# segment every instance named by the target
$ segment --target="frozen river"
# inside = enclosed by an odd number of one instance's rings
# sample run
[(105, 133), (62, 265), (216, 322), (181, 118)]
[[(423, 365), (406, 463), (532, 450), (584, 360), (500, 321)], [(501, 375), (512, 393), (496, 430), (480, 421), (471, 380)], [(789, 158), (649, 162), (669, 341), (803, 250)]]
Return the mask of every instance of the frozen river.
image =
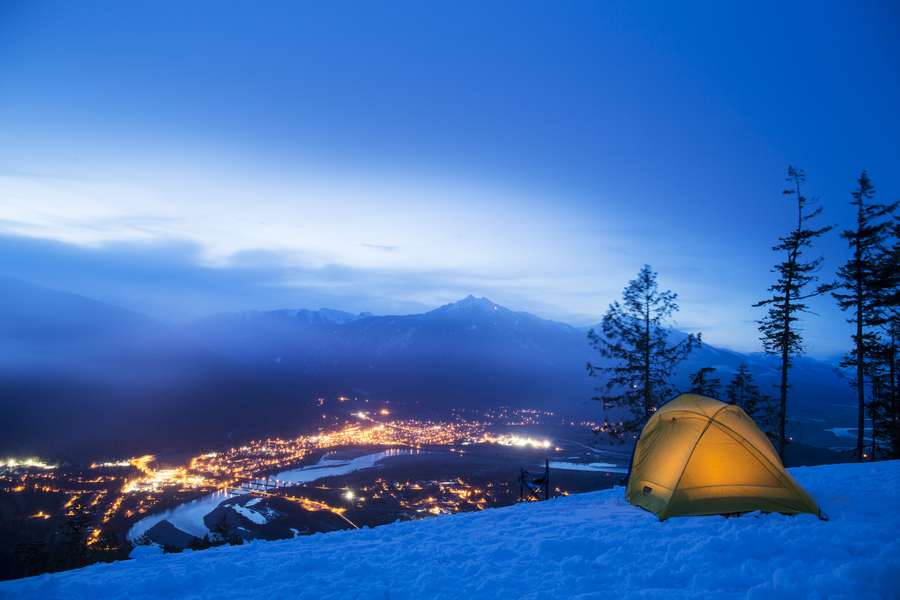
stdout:
[(278, 473), (271, 479), (297, 484), (310, 482), (325, 477), (350, 473), (358, 470), (375, 467), (377, 463), (383, 459), (404, 456), (412, 454), (423, 454), (428, 453), (420, 450), (400, 449), (393, 449), (357, 457), (351, 460), (336, 459), (334, 455), (326, 455), (315, 465), (300, 469), (296, 469)]
[[(146, 517), (135, 524), (129, 531), (127, 538), (132, 539), (141, 535), (163, 520), (167, 520), (181, 531), (201, 538), (209, 532), (203, 521), (204, 517), (211, 512), (222, 502), (246, 492), (232, 492), (220, 491), (194, 501), (180, 505), (172, 509)], [(385, 459), (413, 454), (425, 453), (424, 451), (405, 449), (391, 449), (384, 451), (368, 454), (351, 459), (338, 459), (335, 454), (324, 455), (316, 465), (277, 473), (269, 478), (296, 484), (307, 483), (326, 477), (350, 473), (363, 469), (376, 467), (378, 462)]]
[[(295, 484), (309, 483), (325, 477), (345, 474), (365, 469), (377, 467), (380, 461), (415, 454), (432, 454), (432, 452), (411, 449), (392, 449), (372, 453), (350, 459), (340, 458), (338, 453), (329, 454), (322, 457), (317, 464), (302, 468), (289, 470), (278, 473), (268, 478)], [(223, 501), (248, 492), (219, 491), (194, 501), (180, 505), (175, 508), (146, 517), (138, 522), (129, 530), (128, 539), (132, 539), (141, 535), (163, 520), (167, 520), (181, 531), (201, 538), (209, 532), (203, 520), (205, 516), (211, 512)], [(582, 462), (550, 461), (550, 469), (623, 473), (627, 473), (628, 467), (607, 462)]]
[(599, 472), (626, 473), (628, 472), (627, 466), (622, 466), (614, 464), (602, 462), (590, 463), (583, 463), (559, 461), (549, 461), (550, 469), (586, 471)]

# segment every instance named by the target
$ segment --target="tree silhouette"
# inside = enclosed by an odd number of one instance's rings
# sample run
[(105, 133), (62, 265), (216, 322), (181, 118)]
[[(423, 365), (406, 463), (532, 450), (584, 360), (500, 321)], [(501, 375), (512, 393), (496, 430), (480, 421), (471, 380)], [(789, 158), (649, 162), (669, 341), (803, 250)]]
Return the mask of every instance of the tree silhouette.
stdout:
[(691, 387), (691, 392), (705, 395), (713, 397), (717, 397), (722, 389), (721, 379), (711, 376), (716, 370), (714, 367), (704, 367), (689, 376)]
[(886, 322), (884, 303), (884, 297), (890, 287), (884, 276), (883, 266), (887, 260), (887, 249), (885, 244), (891, 232), (888, 218), (897, 207), (897, 203), (886, 205), (870, 202), (876, 192), (864, 170), (859, 178), (851, 203), (857, 210), (856, 228), (843, 231), (840, 238), (847, 240), (854, 256), (838, 271), (839, 283), (838, 290), (832, 292), (842, 310), (852, 312), (852, 318), (847, 321), (855, 325), (855, 332), (852, 337), (854, 346), (850, 353), (844, 356), (841, 366), (854, 369), (855, 375), (851, 383), (857, 394), (858, 409), (857, 461), (863, 461), (866, 400), (865, 393), (867, 381), (873, 382), (872, 370), (868, 367), (869, 359), (876, 355), (879, 342), (877, 328)]
[(225, 512), (210, 529), (212, 534), (211, 543), (214, 547), (226, 544), (235, 545), (243, 545), (243, 539), (234, 531), (234, 527), (228, 523), (227, 517), (229, 513)]
[(639, 431), (659, 405), (673, 395), (674, 389), (669, 380), (676, 365), (701, 343), (700, 335), (691, 334), (673, 346), (668, 345), (669, 332), (664, 326), (668, 318), (678, 310), (677, 295), (669, 291), (659, 292), (655, 274), (649, 265), (644, 265), (635, 280), (630, 281), (623, 293), (623, 301), (611, 304), (601, 323), (602, 335), (593, 329), (588, 332), (589, 343), (609, 362), (603, 364), (587, 362), (587, 368), (591, 376), (607, 376), (606, 382), (595, 390), (601, 393), (592, 399), (602, 402), (605, 410), (622, 409), (631, 416), (612, 424), (608, 413), (606, 423), (595, 432), (609, 434), (612, 439), (624, 444), (625, 436)]
[(738, 406), (751, 417), (760, 429), (771, 436), (775, 429), (775, 416), (777, 412), (771, 397), (760, 392), (759, 387), (755, 384), (746, 364), (742, 363), (737, 370), (726, 388), (726, 396), (729, 402)]
[(776, 420), (776, 443), (782, 463), (786, 461), (787, 425), (788, 375), (795, 357), (804, 353), (801, 331), (797, 325), (801, 314), (809, 311), (805, 300), (831, 291), (833, 284), (818, 285), (812, 292), (805, 289), (819, 279), (815, 273), (821, 268), (822, 257), (811, 260), (804, 260), (803, 251), (811, 247), (812, 240), (831, 230), (831, 226), (815, 229), (806, 229), (804, 223), (820, 214), (822, 209), (818, 208), (806, 214), (804, 210), (816, 200), (808, 200), (801, 192), (801, 184), (805, 182), (804, 170), (789, 166), (787, 181), (794, 183), (794, 189), (785, 190), (783, 194), (796, 195), (798, 211), (796, 228), (786, 237), (780, 238), (780, 243), (773, 247), (773, 251), (784, 254), (784, 260), (776, 265), (772, 272), (779, 274), (777, 282), (769, 288), (772, 296), (752, 306), (759, 307), (768, 306), (767, 315), (759, 321), (762, 342), (766, 353), (780, 357), (781, 382), (779, 388), (780, 395)]

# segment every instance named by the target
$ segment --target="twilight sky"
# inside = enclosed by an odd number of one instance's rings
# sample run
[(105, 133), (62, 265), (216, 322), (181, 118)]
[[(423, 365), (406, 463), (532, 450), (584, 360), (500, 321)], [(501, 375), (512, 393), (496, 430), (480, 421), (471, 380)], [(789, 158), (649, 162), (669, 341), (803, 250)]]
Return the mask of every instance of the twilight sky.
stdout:
[[(659, 3), (581, 2), (15, 2), (0, 2), (0, 273), (178, 319), (228, 310), (325, 307), (378, 314), (422, 312), (474, 293), (513, 309), (576, 325), (595, 324), (645, 262), (658, 271), (660, 287), (679, 293), (678, 329), (703, 333), (705, 342), (742, 351), (760, 350), (753, 303), (766, 297), (778, 256), (770, 249), (794, 224), (795, 205), (782, 193), (789, 163), (806, 170), (806, 195), (821, 197), (821, 225), (838, 225), (814, 250), (827, 258), (821, 277), (827, 281), (849, 254), (837, 231), (852, 226), (851, 195), (861, 170), (867, 170), (883, 203), (900, 200), (900, 5), (891, 0), (856, 2)], [(812, 357), (829, 358), (849, 348), (850, 328), (830, 298), (819, 300), (803, 326)]]

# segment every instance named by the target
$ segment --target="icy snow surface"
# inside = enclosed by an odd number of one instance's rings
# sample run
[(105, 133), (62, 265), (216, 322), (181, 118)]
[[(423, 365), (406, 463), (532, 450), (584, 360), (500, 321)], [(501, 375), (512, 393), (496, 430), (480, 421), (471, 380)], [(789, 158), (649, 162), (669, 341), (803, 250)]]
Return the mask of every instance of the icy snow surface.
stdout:
[(240, 514), (254, 523), (262, 525), (267, 523), (266, 517), (258, 512), (237, 504), (230, 506)]
[(895, 493), (900, 487), (900, 461), (790, 469), (832, 519), (826, 523), (813, 516), (747, 515), (740, 518), (708, 517), (674, 518), (662, 523), (650, 513), (626, 504), (622, 487), (533, 504), (364, 529), (174, 555), (145, 555), (130, 561), (0, 583), (0, 599), (200, 598), (269, 599), (370, 599), (529, 598), (533, 599), (692, 598), (808, 599), (843, 598), (866, 599), (897, 598), (900, 593), (900, 521)]

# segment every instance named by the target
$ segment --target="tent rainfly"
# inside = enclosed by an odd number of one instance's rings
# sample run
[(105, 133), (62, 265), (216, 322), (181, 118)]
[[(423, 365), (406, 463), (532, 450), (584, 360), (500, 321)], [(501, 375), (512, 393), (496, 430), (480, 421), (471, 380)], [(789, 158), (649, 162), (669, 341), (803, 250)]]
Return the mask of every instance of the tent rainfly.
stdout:
[(636, 445), (627, 483), (626, 495), (632, 505), (641, 506), (664, 520), (670, 517), (741, 513), (759, 510), (786, 514), (809, 513), (823, 517), (815, 501), (785, 470), (774, 448), (765, 435), (742, 409), (707, 396), (685, 393), (669, 401), (653, 414), (644, 427)]

